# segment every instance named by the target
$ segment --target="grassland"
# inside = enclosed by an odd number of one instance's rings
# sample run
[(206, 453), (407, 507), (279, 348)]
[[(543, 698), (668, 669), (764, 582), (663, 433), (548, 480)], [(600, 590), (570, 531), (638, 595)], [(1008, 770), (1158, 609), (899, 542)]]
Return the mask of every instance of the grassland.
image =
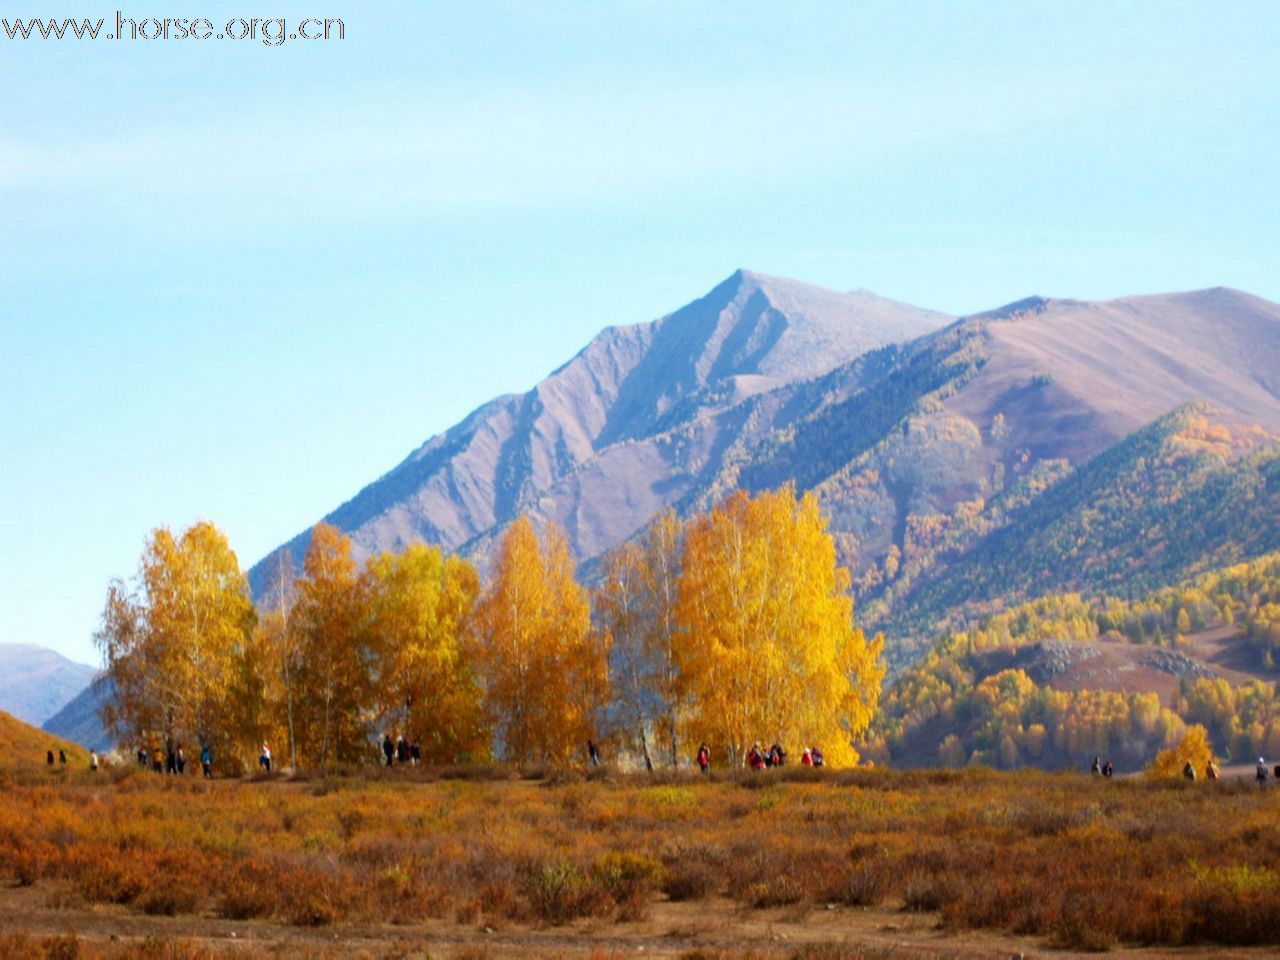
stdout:
[(99, 774), (26, 768), (0, 772), (0, 952), (5, 956), (622, 956), (739, 957), (1008, 956), (1033, 950), (1164, 950), (1173, 946), (1260, 956), (1280, 943), (1280, 791), (1260, 790), (1248, 781), (1164, 785), (1137, 779), (1102, 781), (1075, 774), (786, 770), (698, 779), (618, 776), (520, 778), (500, 767), (354, 773), (323, 778), (221, 780), (159, 777), (130, 768)]

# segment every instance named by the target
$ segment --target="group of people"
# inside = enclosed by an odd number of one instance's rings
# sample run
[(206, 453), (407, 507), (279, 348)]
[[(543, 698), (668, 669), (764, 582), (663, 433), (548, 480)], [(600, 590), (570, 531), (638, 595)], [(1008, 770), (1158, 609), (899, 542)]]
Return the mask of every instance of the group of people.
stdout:
[(421, 762), (421, 748), (418, 739), (410, 742), (399, 736), (393, 742), (389, 733), (385, 733), (382, 743), (382, 750), (385, 760), (385, 765), (390, 768), (396, 763), (418, 766)]
[[(1205, 775), (1208, 780), (1213, 781), (1217, 781), (1220, 777), (1220, 769), (1212, 758), (1206, 763)], [(1189, 760), (1185, 764), (1182, 772), (1184, 779), (1194, 781), (1198, 778), (1194, 764)]]
[[(97, 772), (99, 768), (99, 759), (96, 751), (91, 750), (89, 754), (89, 767), (92, 772)], [(57, 749), (57, 764), (65, 767), (68, 762), (65, 749)], [(51, 769), (55, 767), (55, 757), (53, 749), (48, 749), (46, 759), (47, 764)]]
[[(760, 743), (756, 742), (747, 755), (747, 765), (753, 770), (760, 770), (784, 766), (787, 761), (787, 751), (776, 741), (767, 751), (763, 750)], [(806, 746), (801, 754), (800, 765), (808, 767), (823, 767), (825, 762), (821, 749), (817, 746)], [(699, 764), (705, 772), (706, 768), (699, 759)], [(701, 759), (705, 745), (698, 753)]]
[(1109, 758), (1104, 765), (1098, 756), (1095, 756), (1092, 763), (1091, 771), (1093, 775), (1109, 778), (1113, 776), (1113, 764)]
[[(136, 755), (137, 762), (140, 767), (154, 772), (175, 775), (186, 775), (187, 759), (183, 745), (170, 742), (164, 748), (156, 747), (149, 748), (144, 745), (139, 746)], [(201, 748), (200, 759), (202, 773), (205, 778), (212, 778), (213, 757), (211, 748), (206, 744)], [(91, 754), (91, 769), (97, 770), (97, 754)]]

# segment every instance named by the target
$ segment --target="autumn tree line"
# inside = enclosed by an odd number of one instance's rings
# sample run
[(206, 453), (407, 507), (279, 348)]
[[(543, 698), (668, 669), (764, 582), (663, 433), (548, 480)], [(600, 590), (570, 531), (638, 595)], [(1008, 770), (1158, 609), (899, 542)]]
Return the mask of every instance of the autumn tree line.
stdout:
[(681, 766), (704, 741), (720, 763), (740, 766), (756, 740), (822, 747), (829, 763), (850, 765), (875, 710), (884, 676), (880, 637), (869, 640), (854, 625), (850, 584), (814, 497), (786, 488), (752, 497), (736, 492), (711, 511), (685, 522), (668, 510), (639, 535), (604, 556), (595, 585), (579, 583), (564, 532), (550, 522), (539, 532), (527, 517), (513, 522), (498, 545), (487, 578), (467, 559), (421, 544), (357, 562), (350, 539), (332, 525), (317, 525), (299, 570), (286, 551), (274, 556), (266, 587), (257, 602), (223, 532), (204, 521), (176, 536), (163, 526), (149, 536), (135, 578), (111, 582), (97, 638), (116, 692), (103, 718), (122, 744), (209, 746), (226, 766), (246, 766), (264, 740), (294, 768), (373, 762), (383, 732), (418, 740), (427, 763), (503, 762), (561, 767), (582, 756), (587, 740), (601, 741), (649, 766)]

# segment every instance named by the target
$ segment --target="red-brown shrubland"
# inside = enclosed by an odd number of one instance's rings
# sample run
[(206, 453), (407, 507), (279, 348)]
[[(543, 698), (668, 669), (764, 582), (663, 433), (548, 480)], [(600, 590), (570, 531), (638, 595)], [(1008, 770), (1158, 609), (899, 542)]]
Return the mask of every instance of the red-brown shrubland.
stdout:
[(50, 906), (70, 910), (114, 902), (139, 913), (273, 920), (302, 927), (360, 922), (560, 925), (586, 916), (605, 922), (641, 920), (656, 901), (729, 897), (746, 908), (882, 905), (937, 915), (943, 929), (997, 929), (1078, 949), (1116, 944), (1280, 944), (1280, 792), (1260, 790), (1250, 782), (1170, 783), (1037, 773), (774, 770), (763, 774), (651, 779), (642, 775), (538, 780), (506, 776), (500, 767), (463, 780), (429, 769), (368, 775), (358, 770), (330, 778), (205, 781), (132, 772), (44, 781), (37, 771), (8, 772), (0, 786), (0, 877), (47, 892)]

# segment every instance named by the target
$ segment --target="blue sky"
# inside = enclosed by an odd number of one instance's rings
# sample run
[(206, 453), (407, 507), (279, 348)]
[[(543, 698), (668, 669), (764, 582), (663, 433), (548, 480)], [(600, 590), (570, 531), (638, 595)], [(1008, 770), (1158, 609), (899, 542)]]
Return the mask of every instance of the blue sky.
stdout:
[[(209, 518), (225, 528), (246, 567), (492, 395), (527, 389), (606, 325), (651, 319), (699, 296), (740, 265), (844, 289), (861, 288), (952, 313), (978, 311), (1034, 293), (1091, 298), (1228, 284), (1279, 301), (1280, 7), (1271, 2), (1078, 4), (857, 2), (482, 2), (218, 4), (121, 6), (128, 17), (342, 17), (346, 39), (269, 47), (252, 41), (11, 41), (0, 35), (0, 338), (0, 642), (38, 642), (86, 662), (109, 576), (131, 574), (150, 528)], [(109, 18), (115, 9), (31, 3), (7, 5), (5, 15)]]

